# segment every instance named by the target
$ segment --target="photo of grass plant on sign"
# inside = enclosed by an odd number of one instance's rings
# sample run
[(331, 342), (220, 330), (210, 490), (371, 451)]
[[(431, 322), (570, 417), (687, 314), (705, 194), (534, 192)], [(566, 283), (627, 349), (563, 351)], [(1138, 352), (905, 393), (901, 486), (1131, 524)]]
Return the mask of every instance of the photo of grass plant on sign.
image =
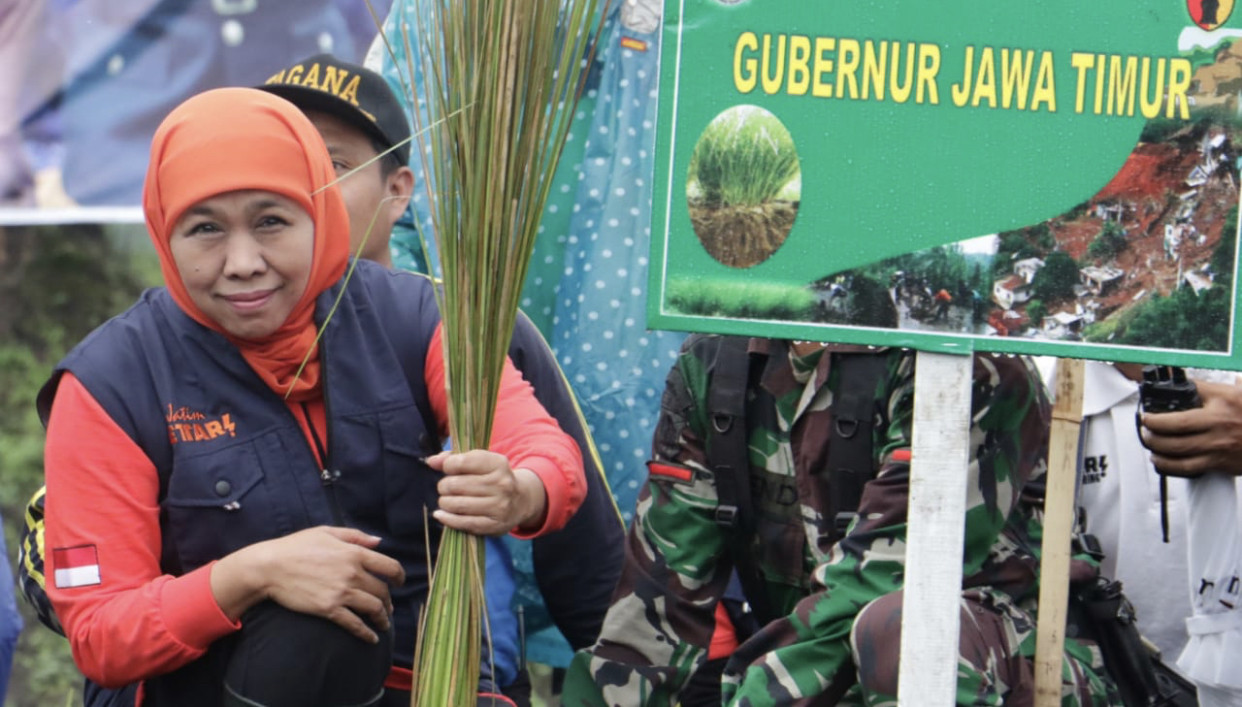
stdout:
[(750, 105), (739, 105), (725, 110), (714, 118), (701, 135), (691, 156), (687, 181), (687, 199), (694, 231), (708, 253), (723, 265), (738, 268), (748, 268), (763, 262), (785, 242), (794, 223), (800, 201), (801, 170), (794, 142), (788, 130), (775, 115), (765, 109)]

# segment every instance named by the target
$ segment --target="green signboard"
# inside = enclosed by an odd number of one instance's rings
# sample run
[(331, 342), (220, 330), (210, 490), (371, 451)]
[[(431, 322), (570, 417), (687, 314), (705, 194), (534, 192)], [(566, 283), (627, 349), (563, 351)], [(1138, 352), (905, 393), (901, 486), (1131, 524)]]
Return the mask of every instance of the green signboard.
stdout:
[(1230, 0), (1141, 0), (1006, 2), (904, 0), (842, 3), (806, 0), (669, 0), (664, 10), (649, 316), (649, 327), (912, 347), (932, 351), (986, 350), (1242, 369), (1235, 316), (1240, 161), (1242, 157), (1242, 18)]

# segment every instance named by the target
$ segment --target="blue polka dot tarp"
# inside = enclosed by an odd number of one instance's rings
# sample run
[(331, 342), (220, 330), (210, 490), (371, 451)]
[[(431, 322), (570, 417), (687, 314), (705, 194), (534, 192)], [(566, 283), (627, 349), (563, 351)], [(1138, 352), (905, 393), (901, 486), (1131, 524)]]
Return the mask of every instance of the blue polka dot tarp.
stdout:
[(563, 268), (557, 285), (551, 342), (591, 424), (616, 500), (627, 523), (631, 520), (639, 487), (646, 478), (645, 467), (666, 376), (685, 334), (647, 331), (645, 318), (654, 153), (659, 38), (658, 24), (640, 25), (633, 16), (644, 4), (659, 7), (658, 3), (613, 3), (614, 13), (599, 48), (600, 79), (585, 96), (594, 102), (590, 126), (575, 126), (575, 143), (582, 142), (578, 182), (555, 194), (547, 211), (566, 209), (573, 211), (566, 231), (547, 234), (564, 241)]
[[(548, 339), (590, 426), (619, 510), (628, 525), (642, 484), (666, 374), (685, 334), (647, 331), (645, 321), (658, 67), (660, 1), (630, 0), (612, 5), (541, 225), (523, 295), (522, 308)], [(568, 646), (547, 615), (535, 585), (529, 544), (506, 538), (516, 573), (515, 608), (521, 606), (526, 623), (528, 660), (564, 667), (572, 656)], [(414, 225), (416, 219), (430, 239), (431, 225), (421, 160), (415, 155), (411, 160), (416, 176), (415, 197), (393, 236), (394, 264), (426, 273), (436, 265), (434, 243), (421, 243)], [(384, 28), (397, 57), (382, 56), (380, 68), (400, 95), (421, 94), (422, 72), (405, 60), (401, 23), (408, 25), (412, 42), (418, 25), (409, 0), (396, 2)]]

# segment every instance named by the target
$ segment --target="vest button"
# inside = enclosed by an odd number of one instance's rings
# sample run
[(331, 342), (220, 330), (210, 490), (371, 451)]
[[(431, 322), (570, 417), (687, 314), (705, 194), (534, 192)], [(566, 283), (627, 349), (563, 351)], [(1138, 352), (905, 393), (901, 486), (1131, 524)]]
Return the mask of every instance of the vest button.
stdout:
[(218, 496), (225, 497), (231, 492), (231, 485), (229, 481), (225, 480), (218, 480), (215, 485), (215, 491)]

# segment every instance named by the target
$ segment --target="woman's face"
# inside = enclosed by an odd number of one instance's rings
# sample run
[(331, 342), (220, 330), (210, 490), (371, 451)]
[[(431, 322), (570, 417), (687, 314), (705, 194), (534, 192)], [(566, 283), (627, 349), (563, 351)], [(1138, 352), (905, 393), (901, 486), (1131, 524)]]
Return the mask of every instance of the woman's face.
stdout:
[(314, 224), (309, 214), (297, 203), (283, 196), (265, 191), (247, 190), (220, 194), (199, 202), (187, 210), (174, 225), (170, 242), (171, 254), (190, 297), (198, 308), (231, 335), (246, 339), (257, 339), (269, 335), (283, 324), (306, 289), (313, 258)]

